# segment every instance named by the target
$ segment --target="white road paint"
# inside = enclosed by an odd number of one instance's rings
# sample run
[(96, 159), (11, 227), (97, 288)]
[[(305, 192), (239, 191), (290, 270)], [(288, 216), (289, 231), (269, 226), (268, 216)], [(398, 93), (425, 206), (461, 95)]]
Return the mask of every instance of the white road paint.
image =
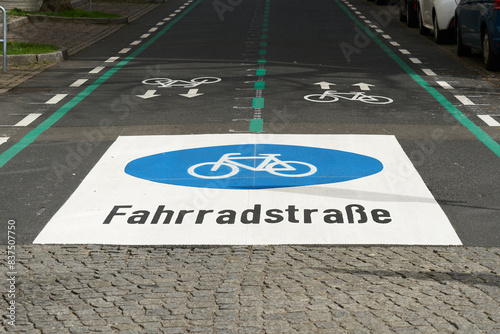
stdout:
[(13, 126), (20, 127), (25, 127), (29, 125), (39, 117), (43, 114), (41, 113), (33, 113), (29, 114), (20, 121)]

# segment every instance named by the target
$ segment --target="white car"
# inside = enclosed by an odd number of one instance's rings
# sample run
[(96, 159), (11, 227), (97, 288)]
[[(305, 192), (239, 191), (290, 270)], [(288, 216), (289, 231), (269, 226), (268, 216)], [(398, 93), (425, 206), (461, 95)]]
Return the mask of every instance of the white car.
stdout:
[(432, 30), (434, 33), (434, 38), (437, 43), (443, 43), (447, 41), (455, 29), (455, 10), (460, 0), (418, 0), (417, 13), (420, 34), (427, 34)]

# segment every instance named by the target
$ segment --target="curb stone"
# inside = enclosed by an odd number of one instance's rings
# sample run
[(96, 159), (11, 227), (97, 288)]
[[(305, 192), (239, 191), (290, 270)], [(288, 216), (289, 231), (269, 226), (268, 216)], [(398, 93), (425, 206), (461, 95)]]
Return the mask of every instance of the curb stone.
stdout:
[[(66, 60), (68, 57), (68, 52), (67, 48), (62, 48), (55, 52), (48, 53), (42, 54), (34, 54), (12, 55), (7, 55), (7, 60), (8, 66), (14, 66), (27, 65), (35, 63), (57, 63)], [(3, 62), (3, 56), (0, 56), (0, 62)]]

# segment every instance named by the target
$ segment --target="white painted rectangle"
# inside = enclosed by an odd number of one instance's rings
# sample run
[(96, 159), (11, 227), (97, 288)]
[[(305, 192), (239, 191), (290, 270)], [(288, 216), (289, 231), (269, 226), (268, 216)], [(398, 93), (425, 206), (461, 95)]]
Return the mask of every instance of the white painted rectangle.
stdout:
[(441, 87), (445, 89), (450, 90), (454, 89), (450, 84), (444, 81), (436, 81), (436, 83), (438, 83)]
[[(149, 136), (119, 137), (103, 156), (68, 200), (43, 229), (34, 242), (38, 244), (86, 244), (175, 245), (340, 244), (401, 244), (424, 245), (460, 245), (461, 242), (446, 216), (429, 191), (394, 136), (376, 135), (281, 135), (259, 134), (228, 134), (224, 135)], [(349, 152), (377, 159), (383, 164), (383, 169), (376, 174), (354, 180), (329, 184), (261, 189), (216, 189), (158, 183), (131, 176), (123, 171), (128, 163), (146, 157), (199, 148), (251, 145), (259, 144), (290, 145), (320, 149)], [(368, 222), (357, 220), (347, 224), (348, 212), (345, 223), (333, 223), (323, 216), (327, 213), (345, 211), (354, 205), (366, 209)], [(388, 212), (383, 224), (375, 220), (377, 212)], [(235, 220), (224, 220), (223, 215), (234, 213)], [(271, 173), (255, 172), (256, 177), (264, 178)], [(281, 216), (281, 221), (272, 218), (273, 213)], [(147, 222), (140, 220), (138, 216), (149, 217)], [(300, 160), (307, 162), (309, 156), (301, 156)], [(168, 210), (173, 210), (167, 224)], [(206, 182), (225, 182), (215, 180)]]
[(111, 63), (116, 61), (120, 58), (116, 56), (108, 58), (105, 62), (107, 63)]
[(102, 71), (105, 67), (101, 66), (99, 66), (95, 68), (88, 73), (90, 74), (97, 74)]
[(7, 142), (9, 138), (10, 137), (0, 137), (0, 145), (1, 145)]
[(463, 95), (455, 95), (456, 98), (464, 105), (475, 105), (470, 99)]
[(416, 64), (421, 64), (422, 62), (417, 58), (409, 58), (410, 60), (411, 61)]
[(84, 83), (88, 81), (88, 79), (79, 79), (77, 80), (69, 86), (72, 87), (79, 87), (84, 84)]
[(500, 126), (500, 122), (499, 122), (496, 120), (490, 115), (479, 115), (477, 116), (481, 119), (489, 126), (499, 127)]
[(31, 113), (25, 117), (20, 121), (13, 126), (20, 127), (25, 127), (29, 125), (39, 117), (43, 114), (41, 113)]
[(68, 94), (56, 94), (56, 95), (47, 101), (46, 104), (56, 104), (58, 103), (65, 98)]
[(122, 54), (128, 53), (131, 49), (132, 48), (130, 48), (124, 48), (117, 53)]
[(422, 70), (426, 75), (431, 76), (437, 76), (435, 72), (434, 72), (430, 69), (422, 69)]

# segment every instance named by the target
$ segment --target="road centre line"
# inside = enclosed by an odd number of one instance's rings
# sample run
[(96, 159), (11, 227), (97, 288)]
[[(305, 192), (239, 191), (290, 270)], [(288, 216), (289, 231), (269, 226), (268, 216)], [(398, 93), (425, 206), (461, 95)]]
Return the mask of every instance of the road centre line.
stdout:
[(450, 90), (454, 89), (451, 85), (444, 81), (437, 81), (435, 82), (441, 86), (441, 87), (445, 89)]
[(475, 105), (475, 103), (470, 100), (470, 99), (463, 95), (455, 95), (456, 98), (464, 105)]
[(72, 87), (79, 87), (84, 84), (84, 83), (88, 81), (88, 79), (79, 79), (77, 80), (69, 86)]
[(489, 126), (491, 126), (500, 127), (500, 122), (496, 121), (491, 115), (478, 115), (478, 117), (482, 120)]
[[(499, 122), (489, 115), (476, 115), (488, 125), (491, 126), (500, 126), (500, 122)], [(499, 115), (494, 115), (497, 116)]]
[(55, 96), (48, 100), (45, 104), (56, 104), (58, 103), (65, 98), (68, 94), (56, 94)]
[(3, 166), (22, 150), (35, 141), (38, 136), (48, 129), (101, 85), (113, 75), (135, 58), (167, 32), (174, 25), (186, 15), (203, 0), (196, 0), (190, 7), (185, 10), (154, 36), (146, 42), (130, 55), (107, 71), (91, 84), (61, 107), (35, 128), (29, 132), (21, 139), (0, 155), (0, 168)]
[(105, 67), (101, 66), (99, 66), (95, 68), (90, 71), (89, 70), (89, 74), (96, 74), (102, 71)]
[(439, 103), (460, 123), (466, 128), (480, 141), (496, 155), (500, 158), (500, 144), (495, 141), (491, 137), (472, 121), (468, 118), (456, 107), (419, 75), (401, 58), (394, 52), (372, 32), (360, 21), (338, 0), (333, 0), (356, 25), (360, 28), (394, 61), (418, 84), (424, 89)]
[(41, 113), (33, 113), (29, 114), (20, 121), (13, 126), (17, 127), (25, 127), (29, 125), (39, 117), (43, 114)]

